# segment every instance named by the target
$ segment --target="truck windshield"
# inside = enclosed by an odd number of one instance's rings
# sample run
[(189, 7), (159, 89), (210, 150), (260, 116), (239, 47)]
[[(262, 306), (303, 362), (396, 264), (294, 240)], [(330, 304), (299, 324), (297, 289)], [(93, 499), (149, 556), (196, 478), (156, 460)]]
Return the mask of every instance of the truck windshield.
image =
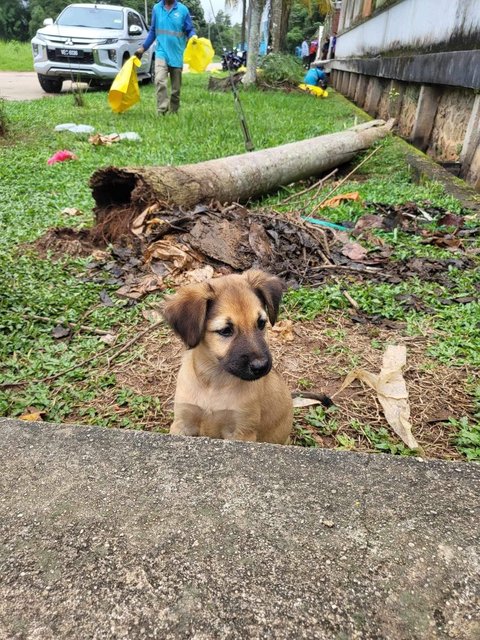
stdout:
[(122, 11), (93, 7), (83, 7), (69, 6), (61, 13), (55, 24), (66, 26), (74, 26), (91, 28), (112, 29), (123, 29), (123, 13)]

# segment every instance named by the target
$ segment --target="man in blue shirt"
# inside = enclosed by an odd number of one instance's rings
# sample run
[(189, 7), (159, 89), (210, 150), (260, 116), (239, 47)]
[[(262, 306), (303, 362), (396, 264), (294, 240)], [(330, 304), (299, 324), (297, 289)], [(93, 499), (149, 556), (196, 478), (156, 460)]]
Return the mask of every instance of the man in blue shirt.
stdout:
[(311, 67), (307, 72), (304, 77), (303, 82), (308, 85), (319, 86), (324, 89), (327, 85), (327, 77), (325, 71), (320, 67)]
[[(186, 6), (176, 0), (162, 0), (153, 7), (151, 26), (147, 38), (135, 53), (140, 58), (156, 39), (155, 60), (155, 80), (157, 99), (157, 112), (165, 115), (168, 111), (175, 113), (178, 111), (180, 103), (180, 95), (183, 65), (183, 56), (186, 45), (188, 39), (193, 38), (197, 39), (189, 11)], [(167, 89), (168, 77), (170, 77), (171, 89), (171, 95), (169, 99)]]

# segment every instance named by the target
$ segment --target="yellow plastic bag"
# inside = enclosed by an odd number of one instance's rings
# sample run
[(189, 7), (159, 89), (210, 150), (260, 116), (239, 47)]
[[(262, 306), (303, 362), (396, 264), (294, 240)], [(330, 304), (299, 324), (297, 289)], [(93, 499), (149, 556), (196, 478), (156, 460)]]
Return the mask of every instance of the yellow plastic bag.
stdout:
[(197, 72), (204, 72), (213, 59), (215, 53), (212, 45), (209, 39), (205, 38), (199, 38), (192, 37), (189, 40), (185, 49), (184, 56), (184, 63), (188, 64), (191, 70)]
[(298, 88), (311, 94), (317, 97), (328, 97), (328, 91), (325, 90), (320, 87), (313, 85), (309, 85), (302, 83), (298, 85)]
[(142, 63), (136, 56), (133, 56), (126, 61), (112, 83), (108, 96), (108, 101), (112, 110), (118, 114), (130, 108), (140, 100), (140, 94), (136, 70)]

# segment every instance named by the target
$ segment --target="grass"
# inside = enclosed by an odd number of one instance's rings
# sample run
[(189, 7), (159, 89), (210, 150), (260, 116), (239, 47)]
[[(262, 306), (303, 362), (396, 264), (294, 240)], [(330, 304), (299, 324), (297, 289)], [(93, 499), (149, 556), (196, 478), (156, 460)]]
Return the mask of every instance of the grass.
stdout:
[[(0, 377), (4, 382), (31, 381), (25, 386), (0, 389), (0, 415), (18, 416), (31, 407), (42, 410), (49, 421), (78, 420), (93, 424), (137, 428), (146, 414), (159, 415), (163, 410), (154, 394), (137, 393), (109, 371), (107, 356), (101, 355), (106, 346), (98, 336), (77, 331), (69, 341), (53, 341), (50, 330), (60, 322), (72, 322), (113, 332), (120, 347), (145, 323), (141, 312), (155, 300), (155, 295), (134, 306), (115, 297), (109, 284), (81, 281), (88, 259), (65, 257), (61, 262), (39, 258), (28, 245), (53, 226), (90, 226), (94, 202), (87, 182), (94, 171), (108, 165), (122, 166), (180, 164), (244, 152), (243, 141), (231, 94), (207, 92), (205, 75), (185, 75), (180, 116), (157, 118), (152, 86), (141, 87), (142, 102), (120, 116), (110, 112), (104, 92), (86, 93), (84, 107), (75, 106), (71, 94), (33, 102), (5, 102), (1, 108), (8, 135), (0, 139), (0, 266), (3, 276), (3, 294), (0, 300)], [(478, 302), (445, 306), (438, 301), (446, 297), (474, 295), (480, 285), (476, 271), (450, 270), (448, 287), (413, 279), (394, 285), (383, 283), (360, 284), (348, 278), (315, 290), (303, 289), (287, 292), (285, 310), (296, 319), (312, 319), (330, 309), (342, 314), (349, 306), (341, 290), (346, 287), (362, 311), (405, 322), (412, 336), (424, 331), (432, 332), (431, 356), (452, 366), (478, 367), (479, 323), (480, 311)], [(242, 93), (242, 101), (255, 147), (259, 149), (341, 130), (351, 126), (365, 116), (334, 91), (326, 101), (300, 94), (267, 93), (253, 90)], [(342, 191), (358, 190), (365, 200), (393, 203), (427, 200), (456, 212), (462, 207), (437, 184), (414, 185), (404, 158), (403, 143), (392, 139), (382, 143), (382, 150), (363, 166), (361, 180), (347, 183)], [(54, 132), (54, 126), (66, 122), (92, 124), (98, 133), (134, 131), (141, 135), (142, 143), (124, 141), (111, 147), (90, 145), (86, 136)], [(335, 447), (355, 449), (355, 433), (370, 442), (371, 449), (399, 454), (407, 453), (385, 433), (357, 424), (348, 433), (333, 434)], [(444, 250), (418, 244), (416, 239), (401, 233), (384, 234), (386, 242), (394, 245), (398, 259), (426, 252), (438, 257), (445, 255)], [(364, 210), (355, 202), (331, 211), (328, 218), (336, 222), (356, 219)], [(427, 314), (406, 309), (397, 296), (413, 292), (433, 310)], [(45, 161), (58, 149), (70, 149), (79, 160), (48, 166)], [(458, 450), (471, 459), (465, 448), (469, 437), (464, 422), (456, 426)], [(293, 189), (283, 189), (260, 203), (282, 209), (281, 201)], [(318, 444), (312, 435), (310, 418), (298, 425), (306, 445)], [(115, 405), (102, 409), (100, 400), (107, 390), (115, 389)], [(135, 346), (121, 356), (126, 361), (142, 356), (142, 346)], [(105, 290), (111, 294), (115, 304), (111, 307), (101, 304), (100, 293)], [(85, 360), (87, 364), (52, 380), (47, 379)], [(73, 218), (62, 212), (70, 206), (82, 212)], [(475, 417), (469, 416), (468, 429), (475, 434)], [(307, 390), (311, 383), (306, 377), (298, 384)], [(14, 44), (0, 44), (0, 61), (5, 48)], [(49, 317), (51, 322), (40, 321), (36, 316)], [(308, 196), (303, 202), (308, 214)], [(470, 391), (475, 394), (475, 376)]]
[(28, 43), (13, 41), (0, 41), (0, 71), (15, 71), (20, 72), (33, 71), (33, 59), (31, 46), (29, 42)]

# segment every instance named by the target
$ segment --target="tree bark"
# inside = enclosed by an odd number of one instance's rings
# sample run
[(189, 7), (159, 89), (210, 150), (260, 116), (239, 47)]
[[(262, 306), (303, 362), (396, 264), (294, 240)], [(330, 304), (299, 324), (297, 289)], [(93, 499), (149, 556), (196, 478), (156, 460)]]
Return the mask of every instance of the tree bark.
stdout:
[(259, 54), (260, 37), (261, 19), (266, 0), (251, 0), (250, 4), (251, 8), (251, 13), (249, 30), (248, 35), (247, 68), (243, 81), (244, 86), (248, 86), (256, 83), (257, 71), (257, 65)]
[(98, 170), (91, 177), (90, 184), (96, 205), (94, 209), (97, 223), (138, 215), (149, 205), (160, 201), (190, 209), (199, 204), (216, 200), (222, 203), (243, 202), (270, 192), (281, 186), (317, 175), (351, 160), (357, 154), (388, 134), (393, 121), (388, 123), (376, 119), (348, 130), (245, 154), (176, 167), (145, 167), (123, 168), (110, 167)]
[(246, 39), (246, 34), (247, 12), (247, 0), (242, 0), (242, 15), (241, 36), (241, 41), (242, 51), (245, 47)]
[(284, 0), (272, 0), (271, 11), (271, 26), (272, 48), (273, 53), (279, 53), (281, 49), (281, 37), (282, 15)]

